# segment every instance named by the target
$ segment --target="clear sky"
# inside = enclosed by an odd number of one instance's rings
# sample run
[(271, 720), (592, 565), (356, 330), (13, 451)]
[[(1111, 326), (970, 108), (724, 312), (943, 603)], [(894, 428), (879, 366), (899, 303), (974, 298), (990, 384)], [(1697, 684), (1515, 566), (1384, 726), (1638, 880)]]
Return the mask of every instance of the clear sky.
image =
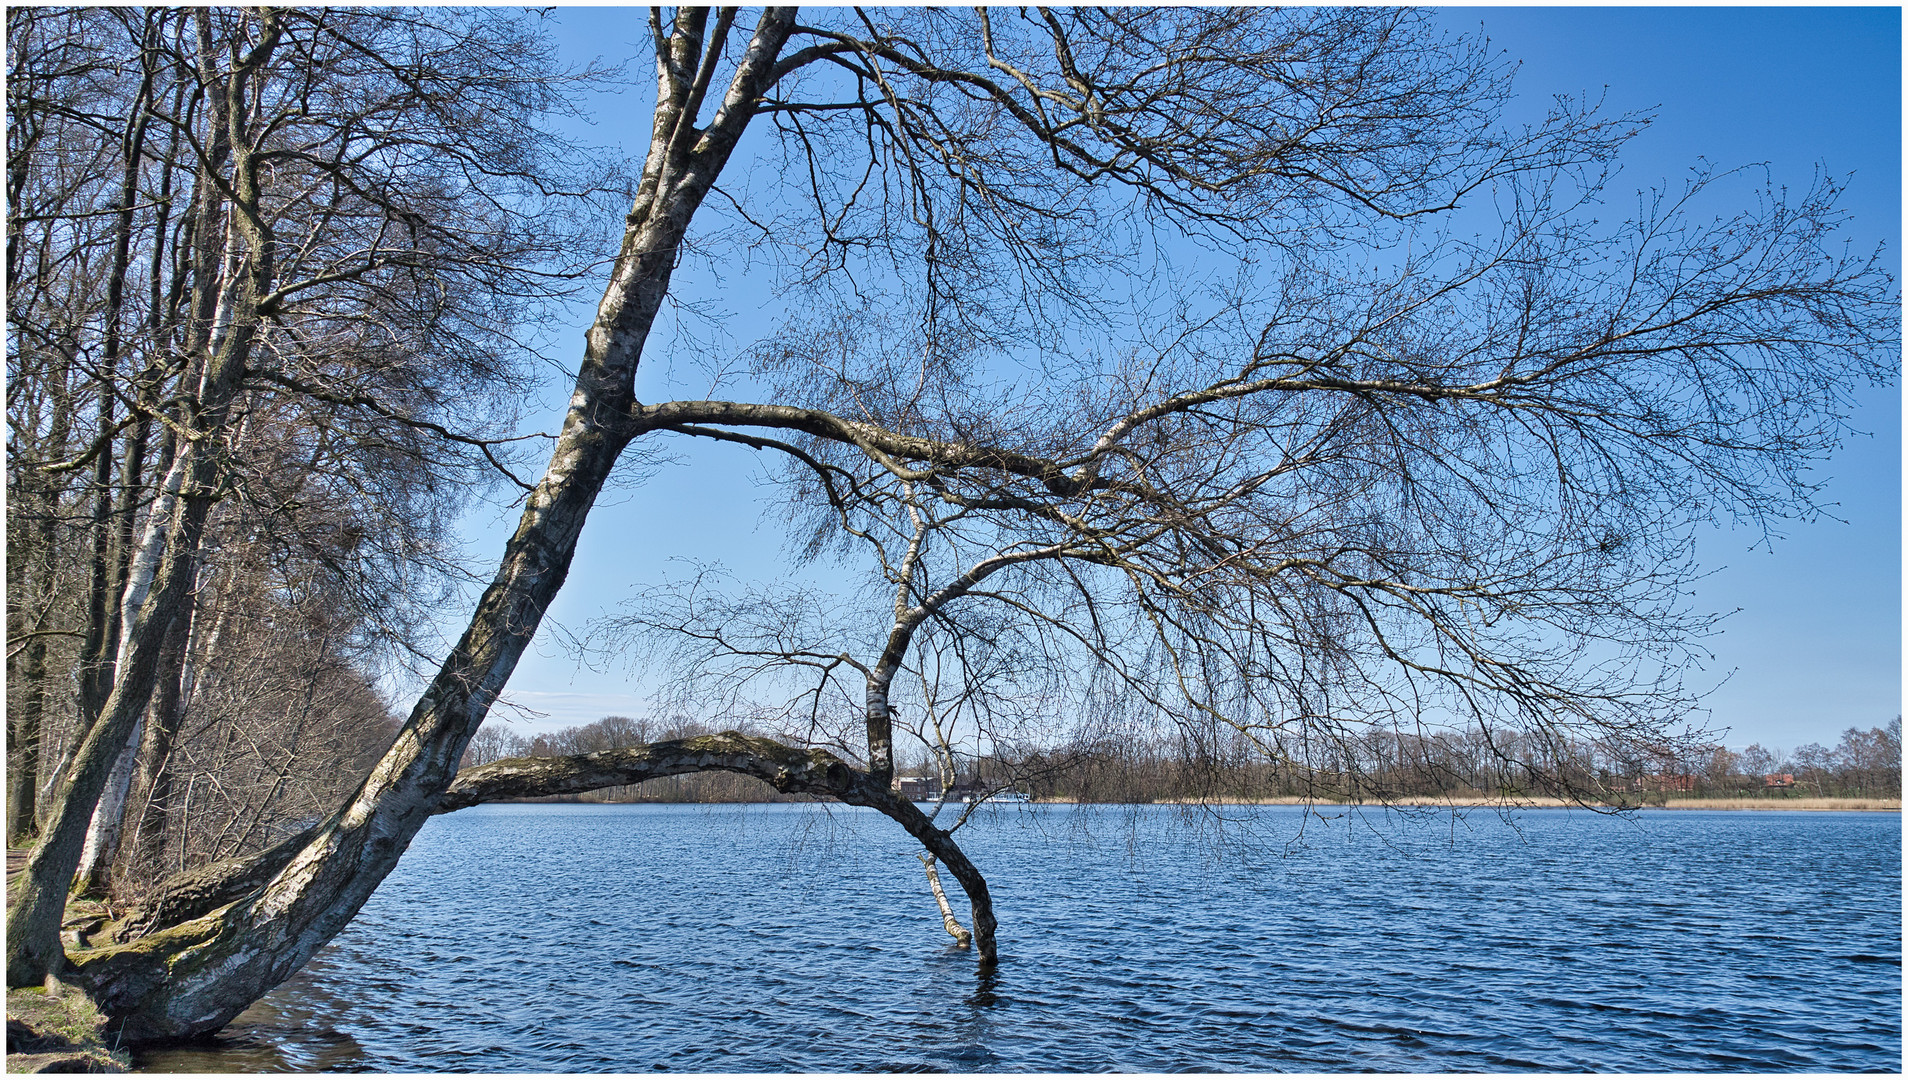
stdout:
[[(1493, 8), (1443, 9), (1438, 16), (1456, 32), (1481, 31), (1521, 64), (1517, 107), (1541, 111), (1555, 94), (1604, 96), (1611, 111), (1652, 110), (1658, 120), (1630, 146), (1612, 193), (1681, 182), (1699, 158), (1723, 167), (1766, 162), (1776, 182), (1803, 189), (1819, 167), (1852, 179), (1845, 202), (1852, 215), (1848, 236), (1863, 251), (1885, 243), (1887, 264), (1900, 275), (1901, 159), (1900, 11), (1893, 8)], [(1813, 740), (1832, 745), (1845, 727), (1881, 725), (1901, 712), (1901, 404), (1898, 386), (1866, 392), (1854, 422), (1864, 433), (1822, 468), (1838, 519), (1794, 524), (1772, 550), (1753, 548), (1756, 537), (1716, 529), (1698, 540), (1701, 559), (1716, 571), (1698, 586), (1697, 605), (1734, 613), (1712, 645), (1712, 724), (1728, 728), (1727, 744), (1790, 748)], [(643, 584), (658, 582), (674, 557), (723, 562), (745, 578), (780, 574), (783, 543), (774, 517), (764, 517), (753, 456), (735, 447), (682, 444), (681, 462), (609, 495), (592, 516), (567, 586), (505, 696), (523, 709), (497, 713), (522, 733), (588, 722), (610, 713), (647, 714), (646, 686), (620, 669), (600, 673), (581, 666), (562, 646), (560, 627), (579, 628)], [(649, 99), (644, 14), (635, 8), (559, 8), (552, 20), (568, 59), (630, 61), (633, 89), (603, 103), (591, 140), (642, 153)], [(638, 396), (651, 401), (691, 393), (661, 331), (647, 356)], [(473, 556), (494, 560), (516, 512), (492, 510), (469, 517)], [(714, 299), (733, 319), (746, 324), (759, 302), (743, 278)], [(569, 377), (550, 373), (547, 414), (526, 421), (554, 431)], [(579, 342), (589, 311), (580, 309), (572, 339)], [(696, 274), (677, 281), (693, 290)]]

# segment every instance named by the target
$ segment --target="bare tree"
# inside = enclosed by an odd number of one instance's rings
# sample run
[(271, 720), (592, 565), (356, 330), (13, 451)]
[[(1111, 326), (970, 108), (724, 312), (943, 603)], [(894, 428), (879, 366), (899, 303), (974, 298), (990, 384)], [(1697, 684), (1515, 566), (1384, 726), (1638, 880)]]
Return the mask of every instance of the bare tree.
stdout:
[[(1714, 195), (1711, 181), (1646, 202), (1629, 228), (1608, 230), (1591, 211), (1601, 169), (1639, 122), (1567, 106), (1521, 132), (1498, 122), (1510, 72), (1473, 40), (1440, 38), (1414, 13), (1378, 9), (827, 13), (812, 24), (770, 8), (746, 35), (728, 8), (649, 14), (658, 85), (650, 148), (551, 460), (466, 631), (367, 780), (309, 833), (178, 886), (145, 938), (68, 958), (67, 969), (135, 1039), (213, 1030), (295, 970), (354, 915), (428, 816), (497, 798), (585, 791), (684, 773), (726, 770), (888, 814), (962, 885), (979, 960), (995, 962), (995, 921), (985, 879), (948, 832), (894, 792), (897, 710), (971, 700), (994, 733), (1055, 707), (1126, 696), (1140, 723), (1219, 749), (1235, 735), (1275, 757), (1314, 761), (1348, 775), (1448, 716), (1473, 721), (1495, 759), (1541, 775), (1575, 769), (1570, 736), (1622, 747), (1675, 739), (1682, 673), (1704, 619), (1681, 606), (1692, 525), (1713, 512), (1765, 520), (1812, 505), (1802, 466), (1835, 446), (1850, 386), (1895, 372), (1893, 285), (1866, 260), (1824, 255), (1837, 218), (1828, 186), (1703, 227), (1683, 210)], [(640, 624), (693, 643), (701, 669), (778, 711), (780, 739), (732, 733), (455, 770), (565, 577), (587, 514), (625, 448), (667, 434), (732, 441), (782, 456), (819, 553), (856, 549), (875, 567), (858, 606), (691, 597)], [(679, 258), (726, 235), (768, 245), (804, 314), (756, 351), (745, 381), (767, 401), (638, 402), (633, 379)], [(1103, 285), (1149, 279), (1156, 238), (1184, 237), (1233, 258), (1237, 271), (1115, 305)], [(9, 983), (33, 982), (59, 965), (56, 910), (10, 913)], [(724, 176), (758, 116), (787, 162), (792, 194), (758, 198)]]
[[(9, 523), (51, 536), (34, 589), (54, 597), (60, 578), (89, 582), (58, 614), (73, 622), (36, 631), (13, 609), (9, 627), (24, 645), (29, 723), (10, 728), (16, 762), (55, 778), (47, 815), (10, 909), (12, 956), (59, 949), (50, 937), (76, 866), (87, 889), (106, 887), (137, 772), (148, 795), (158, 784), (184, 711), (171, 707), (185, 674), (208, 542), (235, 539), (225, 524), (326, 577), (332, 603), (396, 650), (430, 606), (429, 577), (453, 568), (440, 548), (476, 469), (502, 468), (488, 425), (505, 420), (527, 344), (521, 329), (573, 281), (575, 238), (590, 228), (568, 205), (598, 190), (568, 150), (527, 119), (556, 105), (566, 81), (511, 18), (467, 11), (449, 19), (404, 12), (43, 10), (10, 14), (10, 110), (21, 134), (11, 143), (9, 472), (36, 494)], [(58, 764), (45, 770), (44, 685), (69, 673), (48, 668), (36, 643), (50, 630), (78, 637), (78, 698)], [(25, 833), (29, 795), (17, 788), (15, 832)], [(86, 506), (83, 527), (61, 521)]]

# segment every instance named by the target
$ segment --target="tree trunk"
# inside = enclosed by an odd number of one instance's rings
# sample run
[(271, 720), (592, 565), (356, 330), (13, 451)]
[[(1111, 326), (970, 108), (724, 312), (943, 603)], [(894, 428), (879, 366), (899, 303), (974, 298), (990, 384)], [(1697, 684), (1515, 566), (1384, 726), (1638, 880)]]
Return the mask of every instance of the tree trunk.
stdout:
[[(136, 720), (145, 712), (156, 676), (160, 641), (191, 576), (192, 561), (211, 498), (195, 493), (181, 501), (166, 559), (157, 574), (155, 585), (130, 632), (127, 666), (120, 671), (99, 718), (85, 735), (61, 783), (39, 845), (33, 850), (19, 883), (9, 891), (7, 950), (9, 986), (36, 985), (63, 963), (58, 933), (69, 885), (77, 868), (88, 826), (110, 772)], [(200, 455), (199, 474), (211, 471), (210, 455)]]
[[(97, 804), (135, 723), (147, 711), (158, 674), (158, 660), (167, 628), (196, 575), (197, 556), (206, 521), (223, 482), (218, 445), (260, 326), (257, 307), (272, 281), (273, 243), (257, 210), (257, 179), (244, 138), (229, 138), (231, 131), (242, 130), (250, 97), (248, 77), (268, 59), (280, 33), (276, 15), (262, 14), (260, 38), (227, 79), (206, 79), (232, 148), (232, 220), (237, 249), (229, 261), (233, 273), (202, 283), (201, 294), (216, 289), (229, 300), (227, 328), (205, 360), (194, 400), (186, 410), (194, 435), (180, 446), (166, 485), (179, 493), (170, 515), (154, 508), (148, 536), (164, 536), (163, 553), (144, 598), (134, 598), (141, 584), (137, 565), (129, 582), (118, 659), (110, 689), (63, 776), (42, 835), (17, 885), (9, 890), (7, 921), (7, 978), (9, 987), (36, 985), (65, 966), (58, 933), (68, 893)], [(203, 11), (201, 45), (207, 64), (213, 52)], [(96, 524), (110, 528), (112, 507), (109, 500)]]
[[(179, 498), (193, 467), (193, 458), (183, 454), (175, 459), (150, 513), (145, 535), (135, 555), (129, 560), (122, 601), (123, 610), (116, 624), (121, 630), (115, 653), (114, 669), (126, 671), (135, 645), (135, 627), (167, 557), (190, 559), (189, 576), (195, 578), (198, 535), (188, 537), (170, 528), (183, 508)], [(101, 891), (105, 884), (100, 879), (115, 850), (132, 769), (152, 691), (136, 685), (128, 688), (139, 712), (116, 750), (112, 765), (90, 816), (76, 869), (79, 891), (89, 895)], [(190, 512), (198, 517), (200, 533), (209, 510), (209, 499), (206, 506)], [(174, 617), (168, 612), (165, 625), (146, 630), (165, 636)], [(162, 671), (155, 666), (151, 684), (156, 687)], [(213, 481), (208, 468), (202, 484), (208, 488)], [(180, 590), (181, 601), (188, 590)], [(198, 452), (203, 463), (205, 450)]]
[(968, 947), (972, 941), (972, 934), (960, 925), (952, 910), (936, 868), (936, 862), (933, 856), (924, 853), (918, 856), (923, 865), (930, 888), (943, 920), (943, 926), (961, 948)]
[(133, 726), (110, 771), (89, 823), (76, 872), (74, 891), (80, 896), (103, 897), (110, 892), (110, 872), (118, 853), (122, 828), (133, 778), (135, 761), (146, 729), (146, 716), (142, 713)]
[[(981, 960), (993, 963), (995, 923), (985, 881), (949, 836), (880, 781), (826, 754), (729, 734), (670, 747), (488, 765), (451, 786), (457, 764), (566, 576), (585, 519), (621, 451), (636, 433), (633, 381), (644, 343), (664, 298), (684, 231), (776, 75), (775, 63), (794, 23), (791, 8), (764, 11), (711, 124), (698, 130), (694, 115), (712, 65), (702, 61), (706, 9), (684, 9), (660, 55), (655, 135), (618, 260), (588, 339), (574, 394), (544, 479), (530, 495), (497, 573), (465, 631), (385, 755), (351, 799), (292, 850), (236, 863), (251, 882), (285, 858), (268, 883), (230, 904), (165, 927), (127, 945), (80, 954), (70, 974), (82, 982), (128, 1040), (180, 1037), (214, 1031), (302, 965), (356, 914), (430, 815), (534, 785), (544, 792), (625, 785), (655, 776), (715, 769), (751, 773), (787, 790), (808, 790), (875, 808), (899, 822), (954, 874), (969, 896)], [(53, 967), (59, 958), (57, 936), (9, 934), (9, 979)], [(96, 745), (127, 733), (126, 715), (110, 706), (81, 756), (96, 799), (106, 760)], [(176, 914), (229, 894), (230, 877), (214, 874)], [(119, 687), (152, 682), (150, 660), (137, 648)], [(148, 632), (147, 611), (176, 604), (179, 578), (162, 575), (168, 590), (156, 589), (138, 630)], [(55, 903), (43, 865), (26, 895), (42, 907)], [(51, 866), (56, 845), (46, 844), (34, 856)], [(30, 925), (57, 929), (56, 905), (51, 918)]]
[[(927, 864), (948, 930), (965, 946), (966, 931), (959, 930), (932, 868), (935, 859), (949, 866), (969, 898), (976, 943), (983, 966), (996, 962), (996, 923), (986, 882), (948, 833), (939, 829), (911, 803), (825, 750), (794, 748), (766, 739), (731, 732), (573, 756), (507, 759), (463, 770), (442, 794), (422, 801), (422, 818), (500, 800), (580, 793), (672, 776), (720, 770), (754, 776), (784, 793), (804, 793), (873, 808), (899, 823), (927, 849)], [(264, 945), (256, 942), (249, 952), (221, 946), (240, 912), (253, 912), (262, 904), (258, 886), (309, 864), (310, 849), (339, 831), (336, 818), (264, 852), (173, 877), (126, 920), (117, 935), (132, 942), (75, 955), (72, 977), (89, 990), (102, 1009), (122, 1022), (121, 1033), (130, 1040), (180, 1034), (159, 1026), (184, 1020), (176, 1008), (162, 1015), (151, 1008), (154, 997), (173, 998), (166, 981), (175, 972), (195, 973), (217, 962), (256, 963)], [(147, 937), (135, 937), (150, 927), (165, 927)]]
[[(115, 677), (118, 656), (109, 666), (106, 652), (117, 636), (120, 625), (119, 576), (114, 571), (118, 562), (113, 542), (118, 533), (113, 483), (116, 388), (121, 347), (121, 319), (145, 136), (150, 114), (150, 93), (154, 75), (148, 65), (135, 98), (134, 113), (122, 138), (123, 174), (116, 210), (111, 265), (106, 282), (106, 304), (102, 316), (101, 385), (97, 416), (99, 446), (94, 463), (94, 507), (91, 524), (93, 544), (88, 596), (88, 626), (81, 682), (81, 729), (90, 726), (101, 713)], [(152, 30), (154, 12), (147, 12), (147, 27)]]
[[(991, 966), (997, 958), (995, 937), (997, 926), (986, 881), (946, 831), (937, 828), (913, 803), (892, 792), (886, 779), (854, 768), (825, 750), (791, 748), (769, 739), (726, 733), (569, 757), (508, 759), (462, 771), (440, 800), (437, 813), (504, 799), (578, 793), (691, 772), (728, 771), (757, 777), (782, 792), (818, 795), (878, 810), (902, 826), (926, 848), (929, 857), (947, 865), (968, 896), (981, 961)], [(940, 893), (947, 921), (953, 917)]]
[(350, 801), (330, 818), (261, 893), (216, 916), (160, 933), (167, 950), (95, 987), (101, 1008), (122, 1019), (127, 1038), (179, 1036), (214, 1030), (291, 973), (345, 925), (393, 866), (430, 812), (468, 741), (502, 687), (566, 573), (584, 518), (624, 442), (605, 428), (611, 417), (594, 408), (596, 395), (580, 394), (567, 419), (549, 475), (532, 496), (497, 579), (485, 593), (476, 616), (385, 756)]
[[(8, 779), (7, 832), (9, 846), (23, 846), (39, 833), (38, 803), (44, 747), (46, 704), (49, 696), (46, 639), (38, 636), (28, 644), (19, 677), (26, 685), (19, 716), (8, 716)], [(9, 534), (9, 586), (31, 580), (31, 589), (21, 588), (11, 595), (23, 598), (31, 591), (34, 610), (41, 614), (34, 626), (20, 618), (20, 631), (44, 631), (44, 619), (58, 595), (60, 493), (56, 483), (41, 475), (13, 490), (12, 497), (29, 506), (36, 517), (31, 528)], [(63, 450), (72, 428), (72, 399), (66, 391), (73, 363), (71, 355), (64, 355), (53, 379), (52, 408), (45, 445)], [(9, 602), (8, 619), (9, 637), (15, 629), (15, 606)], [(12, 551), (11, 542), (22, 542), (24, 550)]]
[(114, 867), (114, 876), (122, 880), (132, 875), (135, 866), (153, 874), (162, 864), (172, 791), (171, 752), (185, 715), (184, 701), (187, 653), (197, 608), (197, 593), (189, 594), (168, 632), (160, 662), (162, 674), (150, 706), (128, 805), (139, 815), (129, 842), (122, 842)]
[(697, 132), (693, 118), (707, 9), (684, 9), (660, 65), (656, 132), (624, 241), (587, 343), (571, 403), (544, 479), (529, 496), (518, 528), (467, 629), (382, 759), (350, 800), (319, 827), (316, 835), (260, 893), (205, 918), (159, 932), (128, 947), (121, 961), (89, 981), (102, 1008), (117, 1019), (127, 1039), (174, 1037), (214, 1031), (298, 968), (347, 923), (392, 868), (448, 787), (462, 753), (505, 683), (567, 573), (585, 519), (621, 451), (633, 435), (634, 377), (648, 333), (667, 292), (675, 257), (686, 228), (776, 75), (775, 61), (794, 23), (792, 8), (764, 12), (710, 127)]
[(18, 715), (8, 719), (9, 770), (7, 778), (7, 844), (12, 847), (23, 846), (39, 833), (36, 807), (44, 709), (46, 696), (46, 646), (43, 639), (37, 639), (26, 646), (21, 675), (26, 685)]

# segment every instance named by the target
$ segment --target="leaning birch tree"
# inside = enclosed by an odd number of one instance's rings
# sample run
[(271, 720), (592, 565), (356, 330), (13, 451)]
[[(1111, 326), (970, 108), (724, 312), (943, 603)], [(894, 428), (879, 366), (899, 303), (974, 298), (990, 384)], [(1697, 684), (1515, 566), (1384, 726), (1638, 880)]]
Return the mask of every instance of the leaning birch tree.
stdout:
[[(1428, 708), (1433, 699), (1514, 730), (1640, 738), (1664, 733), (1651, 704), (1674, 700), (1695, 621), (1678, 602), (1691, 524), (1715, 512), (1770, 518), (1812, 505), (1802, 466), (1835, 446), (1852, 386), (1896, 371), (1893, 284), (1867, 260), (1828, 253), (1837, 217), (1829, 188), (1701, 225), (1669, 198), (1618, 229), (1597, 223), (1598, 176), (1641, 121), (1562, 105), (1528, 128), (1502, 123), (1510, 72), (1476, 41), (1438, 36), (1418, 14), (1391, 10), (760, 11), (723, 8), (649, 12), (657, 85), (647, 154), (551, 458), (467, 627), (367, 780), (328, 819), (271, 851), (167, 884), (111, 945), (64, 953), (55, 898), (9, 909), (9, 984), (56, 976), (81, 984), (133, 1039), (213, 1031), (304, 963), (355, 915), (429, 816), (498, 798), (580, 791), (711, 769), (882, 811), (915, 838), (965, 891), (978, 959), (995, 962), (997, 930), (985, 878), (949, 833), (892, 791), (898, 686), (922, 647), (1006, 627), (1144, 693), (1174, 723), (1231, 725), (1287, 752)], [(738, 639), (688, 605), (644, 623), (694, 640), (715, 667), (748, 657), (816, 677), (829, 713), (805, 734), (707, 736), (571, 757), (503, 760), (458, 773), (456, 766), (562, 584), (591, 507), (629, 446), (669, 435), (737, 442), (781, 458), (822, 550), (840, 542), (873, 555), (881, 599), (855, 627)], [(697, 223), (754, 237), (784, 263), (803, 313), (758, 350), (752, 378), (766, 400), (639, 402), (634, 381), (678, 264), (702, 238)], [(1181, 241), (1240, 265), (1234, 284), (1140, 308), (1148, 325), (1111, 354), (1082, 346), (1089, 328), (1117, 325), (1105, 286)], [(60, 899), (73, 864), (62, 856), (30, 888)], [(781, 152), (781, 167), (737, 168), (755, 145)], [(1032, 355), (1019, 378), (996, 378), (997, 358)]]
[[(46, 543), (27, 566), (39, 594), (60, 590), (61, 547), (82, 552), (81, 631), (51, 630), (83, 639), (70, 673), (79, 690), (66, 753), (49, 773), (55, 787), (23, 880), (9, 897), (16, 927), (60, 912), (77, 866), (82, 890), (101, 888), (116, 858), (135, 771), (152, 787), (182, 713), (164, 703), (182, 686), (198, 591), (214, 589), (207, 540), (242, 519), (244, 542), (325, 567), (347, 612), (397, 630), (418, 615), (408, 589), (430, 569), (430, 533), (491, 444), (482, 428), (521, 364), (520, 320), (564, 288), (557, 255), (576, 230), (541, 195), (582, 177), (527, 120), (568, 81), (528, 49), (499, 66), (487, 49), (510, 41), (520, 24), (474, 13), (447, 20), (397, 12), (36, 9), (10, 13), (10, 144), (9, 469), (36, 497), (8, 507)], [(37, 773), (39, 723), (62, 675), (29, 651), (26, 723), (10, 728), (10, 757)], [(10, 806), (23, 834), (34, 817), (34, 789), (21, 783)], [(59, 528), (77, 515), (61, 506), (91, 506), (83, 526)], [(49, 947), (16, 933), (16, 949)]]

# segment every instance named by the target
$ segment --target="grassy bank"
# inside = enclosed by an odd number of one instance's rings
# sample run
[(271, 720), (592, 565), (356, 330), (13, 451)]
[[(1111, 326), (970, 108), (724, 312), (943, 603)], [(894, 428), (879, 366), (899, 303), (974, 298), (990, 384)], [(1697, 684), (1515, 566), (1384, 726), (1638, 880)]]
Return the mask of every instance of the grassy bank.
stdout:
[(1716, 798), (1669, 799), (1661, 809), (1758, 810), (1901, 811), (1902, 799), (1843, 797), (1798, 797), (1775, 799)]
[(106, 1022), (84, 994), (74, 989), (53, 995), (40, 988), (13, 989), (7, 992), (7, 1074), (54, 1072), (127, 1072), (131, 1061), (124, 1052), (108, 1048), (105, 1037)]

